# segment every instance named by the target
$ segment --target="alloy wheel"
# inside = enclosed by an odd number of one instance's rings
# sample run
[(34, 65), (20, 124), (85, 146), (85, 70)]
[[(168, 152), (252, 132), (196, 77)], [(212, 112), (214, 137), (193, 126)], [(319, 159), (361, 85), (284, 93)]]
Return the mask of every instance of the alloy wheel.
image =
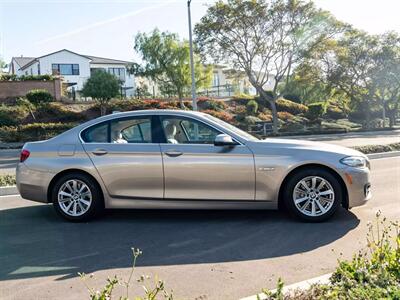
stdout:
[(293, 193), (293, 199), (295, 206), (302, 214), (313, 217), (319, 216), (323, 215), (329, 211), (333, 205), (335, 200), (335, 193), (333, 188), (331, 184), (325, 179), (321, 177), (317, 176), (309, 176), (300, 180), (295, 186)]
[(92, 203), (92, 194), (87, 184), (80, 180), (75, 179), (71, 179), (62, 184), (58, 192), (58, 201), (59, 205), (63, 212), (70, 216), (75, 217), (80, 216), (86, 213), (89, 209)]

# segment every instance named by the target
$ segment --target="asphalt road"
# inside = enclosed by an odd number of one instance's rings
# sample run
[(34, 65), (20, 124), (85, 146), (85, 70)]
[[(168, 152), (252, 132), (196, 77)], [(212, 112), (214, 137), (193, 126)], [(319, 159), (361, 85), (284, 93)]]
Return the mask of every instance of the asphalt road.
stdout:
[[(364, 206), (348, 211), (342, 210), (329, 222), (318, 224), (300, 223), (289, 218), (283, 212), (271, 211), (112, 211), (100, 220), (88, 223), (67, 223), (56, 216), (51, 205), (43, 205), (24, 200), (17, 196), (0, 197), (0, 299), (88, 299), (88, 294), (77, 272), (95, 273), (95, 278), (88, 283), (95, 288), (101, 288), (108, 276), (117, 275), (128, 279), (131, 263), (131, 247), (138, 247), (144, 251), (138, 261), (135, 278), (143, 274), (157, 276), (165, 281), (168, 289), (173, 289), (177, 299), (236, 299), (257, 293), (264, 287), (273, 288), (279, 276), (288, 284), (318, 276), (332, 271), (339, 257), (350, 258), (354, 252), (365, 246), (366, 221), (373, 220), (378, 209), (391, 220), (400, 219), (400, 157), (372, 160), (373, 199)], [(141, 291), (140, 285), (134, 291)]]

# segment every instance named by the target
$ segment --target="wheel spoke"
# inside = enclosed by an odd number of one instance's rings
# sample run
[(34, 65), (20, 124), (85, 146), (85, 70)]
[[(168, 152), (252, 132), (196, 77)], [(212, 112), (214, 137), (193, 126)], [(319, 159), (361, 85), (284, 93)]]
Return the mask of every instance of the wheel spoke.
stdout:
[(63, 191), (59, 192), (59, 195), (71, 198), (73, 196), (69, 193), (67, 193)]
[(295, 203), (296, 205), (309, 199), (309, 197), (305, 197), (297, 199), (296, 198)]
[(308, 192), (310, 189), (307, 184), (303, 179), (300, 183)]
[(320, 192), (319, 195), (321, 196), (330, 195), (334, 193), (332, 190), (325, 190), (327, 191)]
[(311, 215), (315, 216), (316, 214), (316, 208), (315, 201), (312, 201), (311, 204)]
[(316, 201), (317, 205), (322, 213), (323, 215), (326, 211), (325, 208), (324, 208), (320, 202), (321, 201), (316, 200), (315, 203)]
[(325, 180), (321, 180), (321, 181), (317, 188), (317, 191), (320, 191), (321, 189), (325, 184)]
[(315, 177), (313, 177), (311, 181), (312, 185), (311, 183), (311, 189), (315, 189), (316, 187), (316, 182), (317, 178)]
[(86, 205), (87, 206), (91, 205), (90, 204), (90, 202), (81, 198), (80, 200), (79, 198), (79, 202), (80, 202)]

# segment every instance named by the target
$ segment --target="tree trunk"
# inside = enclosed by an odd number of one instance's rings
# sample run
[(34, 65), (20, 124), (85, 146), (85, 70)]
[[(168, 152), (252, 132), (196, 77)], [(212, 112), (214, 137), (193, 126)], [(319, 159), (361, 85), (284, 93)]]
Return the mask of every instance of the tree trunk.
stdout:
[(183, 97), (183, 93), (179, 92), (178, 91), (178, 96), (180, 104), (181, 109), (185, 109), (186, 108), (184, 104)]
[(382, 98), (382, 116), (383, 122), (382, 127), (385, 128), (386, 112), (385, 102)]
[(278, 118), (276, 104), (276, 100), (272, 99), (274, 100), (269, 100), (270, 106), (271, 104), (271, 108), (273, 123), (273, 132), (275, 135), (278, 134)]
[(104, 103), (100, 103), (100, 112), (101, 116), (107, 115), (106, 114), (106, 107)]

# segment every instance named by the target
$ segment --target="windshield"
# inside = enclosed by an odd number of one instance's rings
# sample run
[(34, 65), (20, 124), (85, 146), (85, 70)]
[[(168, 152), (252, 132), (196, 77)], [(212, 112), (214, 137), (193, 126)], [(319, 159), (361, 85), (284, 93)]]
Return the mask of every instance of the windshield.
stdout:
[(204, 114), (207, 118), (220, 125), (226, 128), (242, 138), (251, 141), (257, 141), (260, 140), (256, 137), (234, 126), (222, 120), (207, 114)]

